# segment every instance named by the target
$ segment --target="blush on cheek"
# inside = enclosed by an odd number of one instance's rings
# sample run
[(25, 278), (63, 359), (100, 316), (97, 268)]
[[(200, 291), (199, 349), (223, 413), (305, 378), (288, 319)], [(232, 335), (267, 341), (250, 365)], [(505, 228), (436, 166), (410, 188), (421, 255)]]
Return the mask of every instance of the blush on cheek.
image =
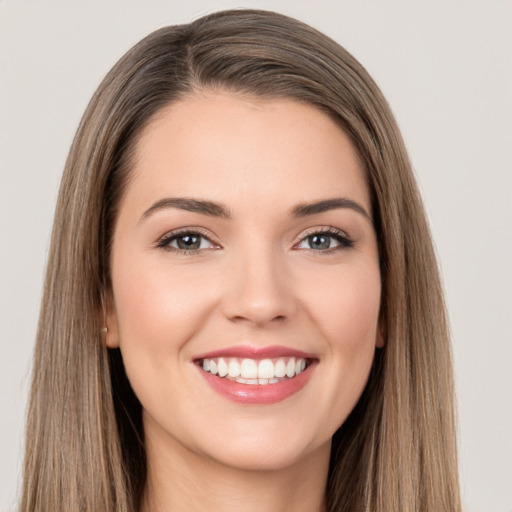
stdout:
[[(162, 352), (174, 351), (191, 338), (202, 322), (202, 317), (207, 317), (216, 301), (212, 295), (218, 287), (205, 285), (205, 279), (200, 276), (190, 276), (178, 268), (171, 267), (163, 257), (164, 264), (145, 261), (133, 262), (123, 265), (119, 265), (115, 277), (114, 297), (119, 328), (120, 344), (151, 344), (154, 349), (160, 348)], [(140, 269), (136, 273), (127, 271), (130, 267)]]
[(322, 319), (319, 323), (323, 328), (328, 339), (339, 340), (346, 344), (355, 348), (366, 342), (375, 343), (378, 324), (378, 317), (380, 306), (380, 287), (355, 285), (344, 282), (344, 293), (334, 294), (319, 304), (318, 313)]

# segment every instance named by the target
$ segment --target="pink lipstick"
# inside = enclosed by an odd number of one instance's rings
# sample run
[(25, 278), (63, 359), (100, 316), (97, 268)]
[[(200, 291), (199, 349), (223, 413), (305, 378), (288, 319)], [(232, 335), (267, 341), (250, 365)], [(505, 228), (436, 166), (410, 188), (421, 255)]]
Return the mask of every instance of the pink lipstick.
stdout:
[(281, 401), (300, 391), (307, 383), (319, 360), (311, 354), (285, 347), (275, 346), (261, 348), (250, 346), (236, 346), (206, 353), (194, 358), (194, 362), (208, 385), (215, 391), (231, 400), (248, 404), (269, 404)]

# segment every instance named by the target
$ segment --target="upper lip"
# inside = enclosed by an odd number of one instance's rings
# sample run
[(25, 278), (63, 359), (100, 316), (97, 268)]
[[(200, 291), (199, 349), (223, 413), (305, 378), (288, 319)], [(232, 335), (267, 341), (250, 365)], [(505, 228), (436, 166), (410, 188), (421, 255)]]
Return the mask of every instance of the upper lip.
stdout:
[(260, 359), (284, 357), (292, 357), (308, 359), (315, 359), (314, 355), (288, 347), (282, 346), (276, 346), (258, 347), (250, 345), (238, 345), (216, 350), (196, 356), (193, 360), (199, 360), (216, 358), (221, 357), (233, 357), (255, 359)]

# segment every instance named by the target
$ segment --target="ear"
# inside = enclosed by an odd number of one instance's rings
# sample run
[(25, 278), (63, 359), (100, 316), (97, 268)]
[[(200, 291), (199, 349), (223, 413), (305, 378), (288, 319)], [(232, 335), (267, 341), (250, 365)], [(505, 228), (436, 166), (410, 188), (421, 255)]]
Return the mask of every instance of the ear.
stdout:
[(102, 326), (101, 330), (102, 334), (102, 339), (108, 348), (119, 348), (119, 333), (117, 315), (113, 296), (111, 290), (105, 294), (102, 304)]
[(383, 318), (382, 315), (379, 317), (379, 321), (377, 327), (376, 339), (376, 343), (375, 344), (377, 348), (383, 348), (385, 345), (386, 332), (385, 323)]

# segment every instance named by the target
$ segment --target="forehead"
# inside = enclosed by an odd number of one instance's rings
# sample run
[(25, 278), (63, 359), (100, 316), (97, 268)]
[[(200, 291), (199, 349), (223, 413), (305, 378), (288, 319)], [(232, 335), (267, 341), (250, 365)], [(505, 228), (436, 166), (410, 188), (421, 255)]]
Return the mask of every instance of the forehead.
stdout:
[(151, 201), (164, 194), (204, 197), (213, 200), (238, 202), (244, 204), (271, 198), (278, 199), (284, 205), (289, 201), (295, 202), (337, 196), (352, 196), (369, 209), (369, 200), (364, 171), (357, 153), (349, 138), (330, 117), (311, 105), (288, 99), (263, 100), (238, 94), (214, 91), (193, 94), (161, 110), (143, 131), (136, 144), (132, 173), (128, 193), (135, 193), (142, 200)]

